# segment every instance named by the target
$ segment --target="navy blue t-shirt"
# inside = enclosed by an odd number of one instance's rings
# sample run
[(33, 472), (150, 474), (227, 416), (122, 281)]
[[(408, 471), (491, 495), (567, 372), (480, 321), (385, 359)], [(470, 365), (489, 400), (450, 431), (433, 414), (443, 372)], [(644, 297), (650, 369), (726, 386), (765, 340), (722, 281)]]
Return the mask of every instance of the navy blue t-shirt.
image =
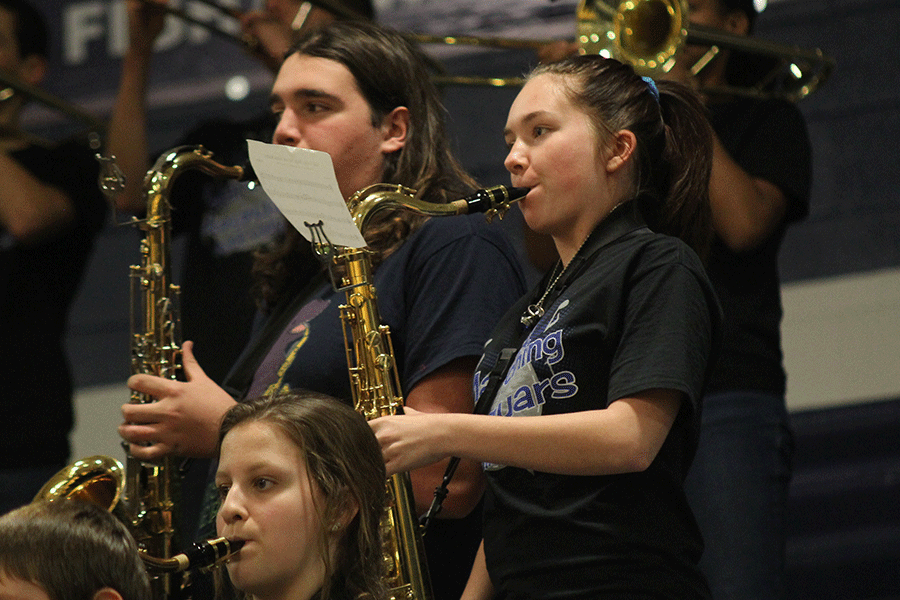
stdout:
[[(376, 269), (374, 280), (382, 322), (389, 326), (403, 392), (408, 393), (422, 378), (458, 357), (480, 356), (490, 332), (505, 310), (524, 293), (524, 277), (513, 250), (500, 230), (487, 224), (481, 215), (430, 219)], [(324, 282), (297, 312), (261, 363), (247, 396), (251, 397), (287, 387), (313, 390), (347, 400), (351, 398), (347, 362), (338, 307), (346, 301), (345, 293), (334, 293), (330, 282)]]
[(51, 149), (33, 146), (11, 153), (12, 157), (37, 178), (66, 192), (72, 204), (74, 217), (66, 227), (34, 243), (21, 244), (0, 228), (0, 381), (0, 407), (4, 415), (0, 433), (0, 468), (11, 468), (62, 465), (69, 459), (69, 433), (73, 425), (72, 384), (68, 361), (63, 344), (69, 311), (92, 253), (97, 235), (102, 230), (108, 209), (97, 183), (99, 164), (86, 144), (69, 141)]

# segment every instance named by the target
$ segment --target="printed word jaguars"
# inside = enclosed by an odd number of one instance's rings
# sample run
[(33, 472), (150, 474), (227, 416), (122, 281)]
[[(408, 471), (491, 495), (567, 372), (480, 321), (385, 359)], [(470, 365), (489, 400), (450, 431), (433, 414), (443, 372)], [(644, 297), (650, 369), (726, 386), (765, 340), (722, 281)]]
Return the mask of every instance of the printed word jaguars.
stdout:
[(520, 350), (495, 400), (490, 415), (505, 416), (540, 414), (542, 405), (547, 401), (567, 399), (575, 395), (578, 389), (575, 375), (567, 370), (553, 373), (551, 367), (565, 357), (562, 342), (562, 330), (557, 330), (540, 337), (529, 340)]

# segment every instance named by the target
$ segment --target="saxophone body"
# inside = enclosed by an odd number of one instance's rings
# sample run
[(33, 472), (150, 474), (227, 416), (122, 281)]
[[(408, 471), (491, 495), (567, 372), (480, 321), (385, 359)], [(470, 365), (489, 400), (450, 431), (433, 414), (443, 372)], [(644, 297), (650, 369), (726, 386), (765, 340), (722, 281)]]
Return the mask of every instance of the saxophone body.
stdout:
[[(376, 293), (371, 276), (371, 263), (368, 249), (340, 249), (333, 259), (344, 271), (342, 286), (346, 292), (346, 304), (340, 306), (351, 386), (355, 407), (368, 420), (401, 412), (403, 404), (390, 335), (389, 328), (381, 323), (378, 311)], [(425, 558), (423, 542), (416, 515), (409, 472), (394, 474), (387, 482), (387, 503), (381, 522), (383, 549), (384, 578), (392, 600), (431, 600), (433, 596)]]
[[(186, 597), (188, 569), (211, 567), (235, 551), (223, 540), (204, 542), (203, 551), (189, 551), (193, 561), (185, 562), (185, 554), (176, 552), (179, 543), (178, 510), (181, 476), (177, 457), (167, 457), (159, 462), (144, 462), (129, 456), (124, 467), (118, 460), (104, 456), (93, 456), (76, 462), (57, 473), (37, 494), (34, 501), (51, 501), (78, 499), (92, 502), (106, 508), (128, 527), (136, 541), (151, 578), (153, 600), (164, 600)], [(164, 153), (146, 175), (144, 182), (147, 205), (145, 218), (131, 221), (145, 233), (140, 245), (140, 265), (131, 265), (131, 372), (175, 379), (181, 368), (181, 346), (178, 303), (179, 287), (171, 282), (171, 206), (169, 200), (171, 185), (178, 175), (187, 170), (196, 169), (215, 177), (240, 178), (244, 173), (242, 167), (226, 167), (212, 160), (210, 153), (197, 146), (181, 146)], [(130, 403), (148, 403), (154, 400), (143, 394), (132, 392)]]
[[(175, 380), (181, 370), (180, 287), (172, 283), (171, 268), (172, 227), (169, 195), (173, 181), (184, 171), (195, 169), (215, 177), (240, 178), (243, 174), (242, 167), (227, 167), (212, 160), (210, 153), (198, 146), (180, 146), (161, 155), (146, 176), (144, 182), (147, 205), (145, 219), (133, 221), (145, 233), (140, 245), (141, 264), (131, 266), (131, 374), (147, 374)], [(126, 514), (130, 516), (129, 527), (140, 548), (148, 557), (163, 561), (173, 558), (179, 546), (178, 517), (181, 476), (178, 457), (166, 456), (161, 461), (151, 463), (127, 456), (124, 502)], [(183, 586), (178, 575), (163, 571), (152, 576), (154, 598), (173, 598)], [(132, 392), (130, 403), (148, 403), (154, 400), (143, 393)]]
[[(404, 403), (389, 328), (381, 322), (373, 279), (369, 249), (327, 247), (327, 253), (331, 258), (330, 268), (335, 289), (345, 291), (346, 303), (340, 307), (352, 394), (355, 407), (367, 420), (400, 413)], [(388, 501), (382, 521), (383, 553), (386, 583), (394, 600), (431, 600), (433, 596), (409, 473), (398, 473), (388, 479)], [(382, 209), (401, 209), (432, 216), (448, 216), (477, 212), (502, 215), (514, 199), (512, 190), (501, 186), (478, 192), (464, 199), (445, 204), (428, 203), (417, 199), (413, 190), (398, 185), (376, 184), (356, 193), (348, 202), (351, 215), (360, 231), (364, 231), (369, 218)]]

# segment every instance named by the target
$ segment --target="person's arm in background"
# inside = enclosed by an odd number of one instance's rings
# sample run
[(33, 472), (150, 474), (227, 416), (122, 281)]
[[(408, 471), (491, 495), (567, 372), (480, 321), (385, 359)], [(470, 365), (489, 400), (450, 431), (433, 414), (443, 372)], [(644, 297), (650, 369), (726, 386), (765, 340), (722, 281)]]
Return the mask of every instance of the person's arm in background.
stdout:
[(36, 242), (70, 224), (74, 219), (74, 209), (71, 198), (60, 189), (39, 180), (6, 153), (0, 152), (0, 229), (4, 230), (18, 243), (26, 244)]
[(149, 166), (147, 110), (147, 87), (153, 51), (153, 45), (163, 26), (165, 15), (163, 10), (138, 0), (130, 0), (128, 4), (129, 20), (129, 47), (122, 60), (121, 78), (109, 125), (106, 150), (107, 154), (113, 156), (125, 177), (124, 189), (115, 199), (116, 208), (122, 212), (135, 213), (144, 211), (143, 180)]
[(730, 249), (737, 252), (753, 250), (781, 226), (787, 212), (788, 200), (779, 187), (764, 179), (752, 177), (733, 160), (715, 134), (713, 140), (714, 147), (712, 171), (710, 181), (710, 198), (714, 228), (718, 235)]
[[(10, 156), (9, 152), (26, 146), (17, 140), (6, 140), (0, 147), (0, 229), (19, 243), (30, 243), (39, 241), (72, 223), (75, 219), (73, 200), (62, 190), (39, 179)], [(44, 57), (34, 53), (19, 60), (13, 73), (25, 83), (34, 86), (39, 85), (46, 75), (47, 63)], [(16, 125), (24, 100), (18, 95), (14, 95), (0, 106), (0, 121), (11, 126)]]
[(487, 571), (484, 553), (484, 544), (482, 540), (475, 558), (474, 564), (462, 596), (460, 600), (490, 600), (493, 596), (493, 586)]

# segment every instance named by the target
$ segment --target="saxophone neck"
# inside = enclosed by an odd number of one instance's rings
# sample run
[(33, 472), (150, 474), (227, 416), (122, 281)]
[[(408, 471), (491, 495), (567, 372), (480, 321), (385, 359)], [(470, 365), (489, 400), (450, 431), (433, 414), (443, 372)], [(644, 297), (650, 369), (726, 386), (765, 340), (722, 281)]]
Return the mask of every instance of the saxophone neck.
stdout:
[(214, 177), (240, 179), (245, 176), (245, 169), (240, 166), (226, 166), (212, 159), (212, 154), (202, 146), (185, 145), (176, 147), (160, 155), (145, 177), (144, 183), (147, 199), (147, 211), (146, 222), (151, 223), (157, 220), (168, 220), (171, 208), (168, 198), (170, 189), (175, 179), (186, 170), (195, 169)]
[[(338, 268), (337, 272), (332, 272), (333, 285), (337, 291), (345, 291), (362, 286), (371, 285), (373, 280), (372, 271), (371, 251), (366, 248), (350, 248), (340, 247), (334, 257), (333, 262)], [(335, 283), (336, 278), (340, 283)]]
[(479, 190), (463, 198), (442, 204), (424, 201), (416, 197), (417, 191), (401, 185), (378, 183), (356, 192), (348, 201), (348, 207), (355, 224), (363, 233), (371, 216), (383, 209), (405, 209), (419, 214), (431, 216), (450, 216), (468, 214), (479, 212), (484, 213), (489, 221), (495, 216), (501, 218), (514, 202), (519, 200), (527, 194), (530, 189), (510, 187), (501, 185)]

